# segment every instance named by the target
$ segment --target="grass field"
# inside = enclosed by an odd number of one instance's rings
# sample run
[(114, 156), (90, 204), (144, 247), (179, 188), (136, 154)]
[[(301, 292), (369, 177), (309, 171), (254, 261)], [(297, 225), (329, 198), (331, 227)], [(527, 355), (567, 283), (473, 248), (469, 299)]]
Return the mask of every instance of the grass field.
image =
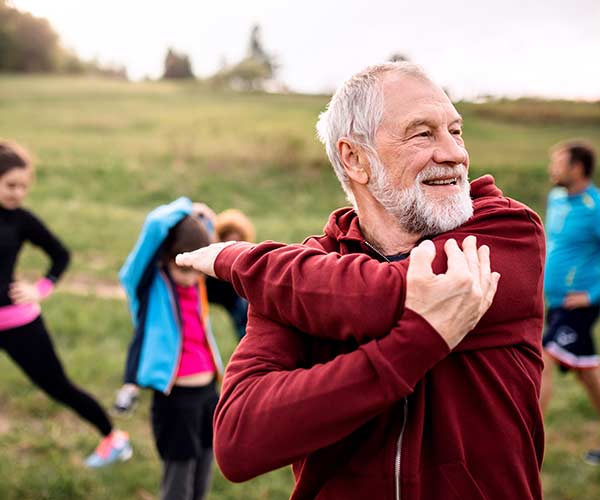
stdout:
[[(297, 242), (307, 235), (320, 232), (330, 210), (344, 204), (343, 196), (314, 132), (314, 122), (328, 99), (321, 96), (288, 96), (216, 92), (199, 83), (130, 83), (101, 80), (5, 76), (0, 77), (0, 137), (13, 138), (30, 147), (38, 158), (37, 181), (28, 203), (73, 250), (73, 264), (58, 292), (44, 305), (46, 319), (70, 375), (109, 406), (119, 382), (131, 329), (124, 301), (92, 293), (99, 285), (110, 291), (116, 283), (116, 272), (133, 244), (147, 210), (182, 195), (210, 204), (216, 211), (235, 206), (248, 213), (256, 224), (258, 238)], [(117, 421), (133, 438), (136, 453), (130, 463), (94, 473), (82, 467), (82, 459), (94, 448), (97, 438), (88, 426), (35, 390), (4, 356), (0, 356), (0, 499), (154, 499), (159, 485), (159, 467), (148, 424), (149, 398), (145, 393), (134, 417)], [(546, 177), (547, 148), (555, 142), (570, 137), (583, 137), (600, 146), (600, 105), (558, 102), (519, 101), (479, 104), (457, 103), (465, 119), (465, 137), (471, 156), (471, 178), (490, 171), (507, 194), (519, 198), (543, 214), (548, 184)], [(545, 497), (551, 500), (600, 498), (600, 469), (584, 465), (579, 458), (587, 447), (600, 444), (600, 425), (581, 390), (570, 375), (559, 380), (547, 422), (547, 451), (543, 474)], [(293, 483), (288, 469), (283, 469), (236, 486), (216, 474), (211, 500), (248, 499), (286, 499)], [(214, 308), (214, 323), (224, 355), (228, 358), (235, 346), (235, 336), (224, 311)], [(20, 271), (31, 277), (44, 268), (45, 260), (30, 248), (21, 259)]]

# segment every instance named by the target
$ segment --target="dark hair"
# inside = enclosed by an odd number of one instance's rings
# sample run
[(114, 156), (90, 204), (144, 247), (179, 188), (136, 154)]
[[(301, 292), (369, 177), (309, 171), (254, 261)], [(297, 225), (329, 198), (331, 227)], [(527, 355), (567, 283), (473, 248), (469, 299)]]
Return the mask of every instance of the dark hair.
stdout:
[(32, 161), (30, 155), (24, 148), (13, 142), (2, 139), (0, 139), (0, 177), (15, 168), (26, 168), (32, 166)]
[(561, 143), (554, 148), (555, 151), (566, 151), (569, 155), (569, 164), (572, 166), (578, 163), (582, 165), (584, 176), (587, 178), (591, 177), (593, 173), (595, 165), (595, 157), (596, 155), (593, 146), (585, 141), (574, 140)]
[(174, 260), (177, 254), (190, 251), (210, 245), (210, 237), (205, 227), (199, 220), (188, 215), (186, 216), (173, 227), (172, 227), (167, 236), (163, 245), (163, 252), (162, 257), (164, 262)]

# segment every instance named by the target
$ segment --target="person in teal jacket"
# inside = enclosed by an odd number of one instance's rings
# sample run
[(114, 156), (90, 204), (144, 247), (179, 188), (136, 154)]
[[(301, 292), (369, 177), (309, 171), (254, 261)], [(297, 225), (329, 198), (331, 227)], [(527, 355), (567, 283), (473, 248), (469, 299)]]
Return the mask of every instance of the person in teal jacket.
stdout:
[(153, 389), (152, 428), (156, 446), (163, 465), (161, 499), (201, 500), (209, 489), (213, 457), (212, 446), (212, 419), (218, 396), (215, 383), (224, 370), (210, 325), (207, 296), (204, 276), (192, 269), (182, 269), (175, 265), (175, 254), (209, 245), (210, 237), (205, 225), (198, 219), (205, 205), (192, 203), (189, 199), (182, 197), (167, 205), (160, 206), (148, 214), (137, 241), (120, 272), (119, 277), (128, 298), (134, 331), (127, 358), (123, 388), (118, 392), (129, 391), (137, 392), (139, 386)]
[[(546, 328), (543, 340), (545, 369), (543, 373), (541, 397), (542, 410), (546, 411), (551, 398), (553, 365), (558, 364), (562, 371), (573, 370), (587, 392), (596, 411), (600, 414), (600, 358), (596, 352), (592, 332), (600, 310), (600, 191), (593, 183), (592, 179), (595, 163), (595, 153), (591, 145), (580, 141), (569, 141), (556, 146), (551, 150), (550, 177), (555, 186), (549, 194), (546, 222), (547, 248), (544, 289), (547, 309)], [(586, 462), (600, 465), (600, 450), (592, 450), (586, 456)]]
[[(134, 336), (128, 356), (124, 382), (156, 389), (168, 395), (173, 379), (181, 348), (181, 338), (178, 321), (178, 313), (173, 302), (172, 280), (161, 269), (160, 252), (170, 230), (185, 217), (194, 214), (194, 205), (188, 198), (182, 197), (167, 205), (159, 206), (148, 214), (136, 244), (119, 273), (119, 278), (127, 296), (134, 329)], [(219, 373), (223, 372), (223, 364), (208, 320), (207, 337)]]

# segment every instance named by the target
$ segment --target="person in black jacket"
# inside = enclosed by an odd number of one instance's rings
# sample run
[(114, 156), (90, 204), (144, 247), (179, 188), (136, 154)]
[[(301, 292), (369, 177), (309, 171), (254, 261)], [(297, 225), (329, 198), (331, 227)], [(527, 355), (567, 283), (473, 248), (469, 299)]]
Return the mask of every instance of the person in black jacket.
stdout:
[[(132, 450), (127, 433), (114, 428), (107, 414), (97, 401), (70, 381), (55, 350), (41, 315), (40, 302), (51, 294), (55, 283), (69, 264), (69, 252), (61, 242), (38, 217), (22, 206), (34, 178), (31, 158), (25, 149), (16, 144), (0, 139), (0, 346), (33, 382), (52, 398), (70, 408), (96, 428), (102, 437), (98, 448), (85, 460), (88, 467), (100, 467), (113, 462), (127, 460), (132, 456)], [(27, 241), (41, 248), (48, 256), (51, 262), (50, 267), (45, 276), (34, 283), (14, 279), (17, 257), (23, 245)]]
[[(233, 287), (229, 282), (219, 280), (209, 276), (206, 279), (209, 301), (221, 305), (226, 309), (234, 324), (236, 333), (240, 340), (246, 334), (246, 329), (248, 310), (248, 302), (244, 298), (239, 296)], [(236, 209), (227, 209), (214, 217), (215, 237), (218, 242), (237, 241), (244, 241), (253, 242), (255, 238), (255, 232), (253, 224), (244, 213)]]

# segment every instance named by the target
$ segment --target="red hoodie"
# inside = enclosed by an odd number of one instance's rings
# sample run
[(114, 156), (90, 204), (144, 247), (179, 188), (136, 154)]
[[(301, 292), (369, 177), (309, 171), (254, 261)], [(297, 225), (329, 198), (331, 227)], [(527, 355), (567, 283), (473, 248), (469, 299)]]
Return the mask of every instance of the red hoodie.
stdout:
[[(374, 261), (372, 249), (364, 242), (355, 212), (344, 208), (333, 213), (322, 237), (308, 239), (304, 246), (267, 243), (256, 246), (240, 244), (225, 248), (214, 265), (218, 276), (233, 282), (237, 291), (251, 301), (248, 332), (229, 363), (215, 419), (215, 454), (226, 477), (240, 481), (293, 462), (296, 484), (292, 499), (537, 499), (542, 497), (539, 475), (543, 452), (543, 426), (538, 400), (542, 366), (540, 341), (543, 311), (542, 295), (544, 236), (538, 215), (519, 203), (504, 197), (489, 175), (471, 183), (475, 215), (458, 229), (433, 238), (438, 250), (450, 236), (460, 240), (472, 233), (491, 248), (492, 269), (503, 274), (493, 305), (473, 331), (452, 352), (426, 321), (412, 311), (403, 309), (407, 261), (392, 263)], [(442, 251), (433, 263), (436, 273), (446, 270)]]

